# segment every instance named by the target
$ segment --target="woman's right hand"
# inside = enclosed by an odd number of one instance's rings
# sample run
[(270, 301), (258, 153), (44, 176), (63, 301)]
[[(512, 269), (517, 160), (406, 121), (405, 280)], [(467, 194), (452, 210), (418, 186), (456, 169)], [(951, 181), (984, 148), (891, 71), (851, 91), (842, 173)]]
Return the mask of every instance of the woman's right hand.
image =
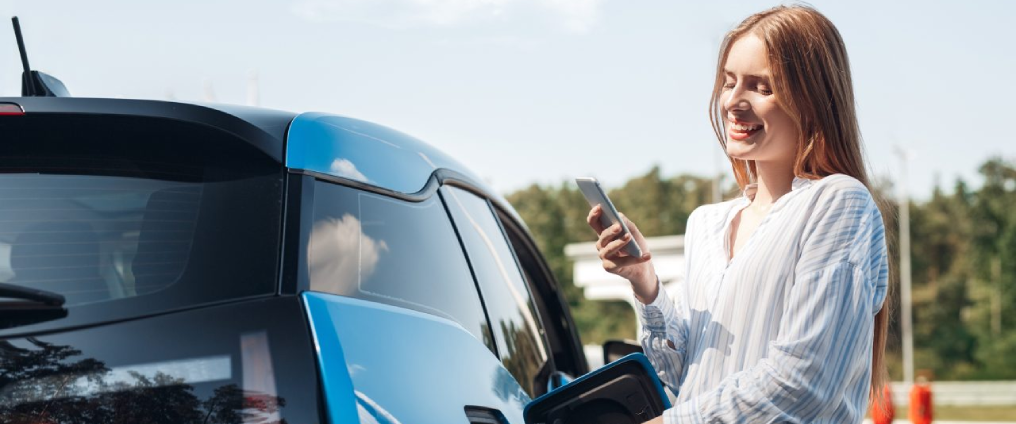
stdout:
[[(622, 231), (620, 223), (604, 228), (600, 221), (602, 207), (598, 205), (591, 209), (587, 217), (587, 222), (598, 235), (598, 240), (595, 245), (604, 268), (608, 272), (622, 277), (630, 281), (636, 297), (645, 304), (651, 303), (656, 298), (657, 292), (656, 275), (651, 259), (651, 253), (648, 249), (646, 241), (635, 224), (624, 215), (620, 214), (621, 219), (624, 220), (630, 234), (621, 236)], [(627, 254), (624, 248), (633, 239), (641, 248), (643, 255), (640, 257), (634, 257)]]

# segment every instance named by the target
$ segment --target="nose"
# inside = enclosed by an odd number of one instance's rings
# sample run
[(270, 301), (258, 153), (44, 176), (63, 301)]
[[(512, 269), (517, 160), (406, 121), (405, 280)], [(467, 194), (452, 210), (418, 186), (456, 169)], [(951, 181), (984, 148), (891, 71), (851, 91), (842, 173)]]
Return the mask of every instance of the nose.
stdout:
[(730, 111), (744, 111), (750, 109), (750, 104), (746, 98), (744, 89), (740, 83), (737, 83), (732, 89), (728, 91), (727, 96), (723, 102), (724, 109)]

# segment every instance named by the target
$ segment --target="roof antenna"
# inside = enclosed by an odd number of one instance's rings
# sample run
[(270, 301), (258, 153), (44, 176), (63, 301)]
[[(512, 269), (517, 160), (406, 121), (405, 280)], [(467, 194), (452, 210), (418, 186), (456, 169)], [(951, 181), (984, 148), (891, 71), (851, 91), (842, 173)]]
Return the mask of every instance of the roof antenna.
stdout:
[(24, 70), (22, 78), (22, 97), (70, 97), (70, 94), (64, 84), (58, 79), (47, 74), (38, 71), (34, 71), (30, 68), (18, 18), (15, 15), (12, 19), (14, 30), (16, 37)]

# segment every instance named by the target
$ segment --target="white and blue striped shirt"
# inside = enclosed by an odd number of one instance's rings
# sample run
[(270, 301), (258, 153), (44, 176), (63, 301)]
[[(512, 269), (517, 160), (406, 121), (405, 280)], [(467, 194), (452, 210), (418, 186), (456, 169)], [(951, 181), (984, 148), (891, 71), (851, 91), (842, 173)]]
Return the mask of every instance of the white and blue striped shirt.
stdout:
[(670, 295), (661, 287), (657, 298), (647, 306), (635, 301), (643, 328), (639, 340), (662, 381), (678, 395), (674, 406), (663, 413), (665, 424), (690, 423), (859, 423), (864, 417), (869, 395), (874, 317), (886, 297), (888, 274), (887, 254), (882, 217), (868, 190), (855, 178), (838, 174), (816, 180), (794, 179), (792, 191), (779, 198), (737, 254), (728, 262), (730, 221), (750, 202), (751, 191), (738, 199), (697, 208), (689, 218), (685, 237), (686, 277)]

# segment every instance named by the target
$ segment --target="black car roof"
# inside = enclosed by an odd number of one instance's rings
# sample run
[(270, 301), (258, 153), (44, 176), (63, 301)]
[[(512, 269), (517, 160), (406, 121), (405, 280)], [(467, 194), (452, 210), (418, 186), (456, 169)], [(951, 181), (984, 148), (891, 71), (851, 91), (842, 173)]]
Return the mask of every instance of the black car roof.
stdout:
[(14, 103), (20, 105), (27, 115), (40, 113), (51, 114), (85, 114), (119, 116), (135, 116), (168, 119), (210, 126), (229, 133), (249, 142), (256, 147), (281, 163), (284, 158), (284, 141), (289, 124), (297, 114), (290, 112), (251, 107), (211, 104), (195, 104), (166, 101), (122, 99), (31, 97), (0, 97), (0, 103)]
[[(148, 117), (174, 120), (209, 126), (234, 135), (248, 142), (282, 164), (286, 162), (285, 144), (290, 125), (300, 114), (284, 111), (255, 107), (219, 104), (202, 104), (155, 100), (65, 97), (0, 97), (0, 103), (12, 103), (20, 105), (26, 114), (69, 114)], [(489, 187), (478, 177), (460, 164), (450, 159), (441, 163), (447, 169), (456, 173), (459, 179), (466, 181), (474, 188), (483, 193), (520, 222), (522, 221), (516, 212), (504, 198)], [(435, 157), (444, 157), (443, 153), (424, 143), (418, 146)]]

